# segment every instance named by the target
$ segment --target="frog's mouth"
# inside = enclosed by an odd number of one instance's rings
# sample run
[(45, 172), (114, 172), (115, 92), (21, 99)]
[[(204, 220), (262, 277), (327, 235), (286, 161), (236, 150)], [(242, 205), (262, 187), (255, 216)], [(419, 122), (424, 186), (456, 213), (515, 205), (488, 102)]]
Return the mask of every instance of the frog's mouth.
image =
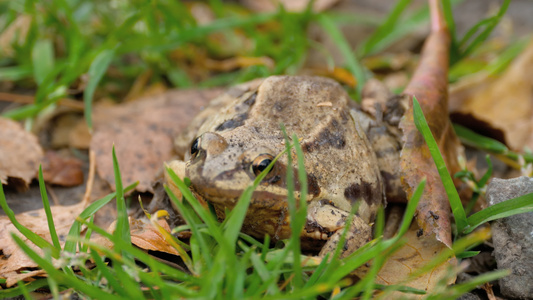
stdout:
[[(238, 189), (222, 189), (215, 187), (208, 187), (204, 186), (200, 189), (193, 181), (191, 188), (197, 196), (208, 202), (231, 209), (237, 204), (244, 190)], [(250, 206), (257, 208), (273, 210), (280, 210), (287, 206), (287, 196), (286, 191), (272, 191), (269, 186), (259, 186), (252, 194), (250, 201)]]

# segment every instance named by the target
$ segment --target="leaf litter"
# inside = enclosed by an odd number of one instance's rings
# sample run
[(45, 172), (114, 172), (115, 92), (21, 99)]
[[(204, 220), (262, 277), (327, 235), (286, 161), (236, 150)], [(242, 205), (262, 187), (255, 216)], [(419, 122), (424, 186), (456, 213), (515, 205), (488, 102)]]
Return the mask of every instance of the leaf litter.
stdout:
[[(96, 106), (94, 113), (95, 128), (90, 147), (97, 153), (98, 173), (113, 186), (114, 181), (111, 157), (111, 145), (115, 144), (125, 183), (140, 180), (138, 191), (142, 192), (149, 191), (163, 161), (168, 160), (175, 154), (173, 150), (173, 138), (207, 102), (218, 94), (221, 90), (203, 91), (173, 91), (157, 96), (133, 101), (117, 106)], [(445, 208), (444, 194), (438, 185), (439, 179), (434, 171), (428, 171), (430, 175), (428, 181), (429, 190), (425, 194), (435, 194), (429, 205), (432, 210), (420, 208), (418, 218), (420, 226), (424, 229), (425, 236), (418, 238), (418, 229), (408, 231), (408, 244), (397, 253), (380, 272), (380, 279), (385, 283), (395, 282), (390, 276), (400, 276), (429, 257), (431, 250), (435, 253), (444, 249), (444, 245), (450, 245), (451, 241), (450, 225), (444, 221), (449, 219), (449, 209)], [(457, 168), (458, 164), (454, 159), (461, 148), (456, 139), (449, 132), (449, 121), (442, 116), (442, 108), (447, 106), (438, 100), (446, 99), (442, 78), (438, 82), (423, 82), (423, 86), (408, 86), (405, 92), (417, 96), (421, 102), (426, 116), (435, 123), (430, 123), (433, 132), (441, 142), (441, 150), (448, 159), (447, 163), (448, 167)], [(405, 182), (412, 182), (420, 177), (415, 172), (416, 168), (432, 169), (432, 161), (420, 141), (420, 137), (412, 137), (411, 142), (405, 143), (403, 160), (411, 160), (409, 151), (419, 152), (419, 158), (414, 158), (414, 165), (412, 169), (405, 172)], [(136, 233), (131, 233), (138, 238), (137, 244), (150, 249), (152, 243), (160, 237), (148, 224), (137, 220), (132, 220)], [(439, 50), (435, 56), (430, 56), (428, 65), (447, 65), (447, 61)], [(246, 64), (229, 61), (217, 64), (225, 69), (242, 66)], [(416, 127), (404, 123), (407, 134), (415, 135)], [(423, 279), (417, 288), (424, 289), (430, 287), (430, 280)], [(34, 211), (27, 214), (38, 216), (44, 219), (41, 211)], [(445, 43), (445, 38), (440, 35), (435, 43)], [(431, 239), (434, 233), (444, 244)], [(422, 158), (430, 162), (430, 166), (422, 163)], [(72, 216), (77, 215), (73, 206), (71, 211)], [(83, 126), (79, 126), (79, 133), (84, 131)], [(13, 266), (11, 272), (20, 271)], [(429, 91), (438, 86), (435, 93)], [(496, 115), (493, 122), (498, 122)], [(410, 249), (418, 254), (413, 255)], [(507, 76), (502, 74), (501, 80)], [(515, 74), (509, 78), (517, 78)], [(35, 169), (31, 178), (35, 177)], [(424, 287), (424, 281), (429, 283)], [(434, 47), (440, 48), (442, 44)], [(424, 104), (425, 99), (430, 100)], [(61, 213), (58, 218), (62, 220)]]

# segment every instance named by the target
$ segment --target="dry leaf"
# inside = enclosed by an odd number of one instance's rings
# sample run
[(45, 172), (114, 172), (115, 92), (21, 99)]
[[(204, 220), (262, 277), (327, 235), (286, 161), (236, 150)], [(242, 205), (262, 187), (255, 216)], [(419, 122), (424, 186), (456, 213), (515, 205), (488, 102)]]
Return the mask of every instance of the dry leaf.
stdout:
[[(447, 246), (431, 237), (417, 235), (419, 229), (415, 221), (413, 222), (409, 230), (403, 237), (408, 241), (403, 247), (389, 257), (384, 265), (379, 272), (376, 279), (376, 283), (387, 285), (401, 284), (431, 293), (436, 286), (439, 280), (449, 273), (450, 267), (454, 267), (458, 264), (455, 258), (451, 259), (428, 272), (406, 283), (403, 283), (413, 272), (419, 269), (431, 261), (443, 251), (447, 250)], [(406, 297), (406, 294), (400, 293), (393, 293), (390, 298), (398, 298), (401, 296)], [(455, 281), (455, 276), (448, 278), (447, 284), (453, 284)], [(408, 299), (413, 299), (422, 298), (422, 296), (411, 295)]]
[(152, 192), (152, 183), (162, 166), (162, 162), (173, 158), (173, 139), (181, 131), (209, 100), (220, 94), (221, 90), (217, 89), (211, 90), (195, 90), (171, 91), (155, 97), (147, 98), (113, 107), (105, 106), (96, 106), (94, 113), (95, 132), (91, 144), (91, 149), (96, 152), (97, 173), (114, 187), (114, 175), (111, 151), (114, 144), (120, 167), (124, 184), (129, 184), (139, 180), (137, 191), (144, 192), (148, 191)]
[[(147, 250), (158, 251), (168, 253), (175, 255), (179, 255), (176, 249), (169, 245), (161, 233), (150, 222), (145, 222), (141, 219), (138, 220), (130, 219), (130, 223), (131, 239), (133, 244), (142, 249)], [(158, 222), (161, 227), (169, 232), (170, 230), (168, 223), (163, 219), (159, 219)]]
[(54, 151), (47, 151), (42, 165), (43, 171), (43, 177), (46, 183), (64, 186), (74, 186), (83, 184), (84, 180), (83, 172), (82, 168), (83, 162), (79, 159), (62, 155)]
[(14, 271), (9, 273), (5, 274), (6, 281), (6, 285), (8, 288), (14, 286), (19, 282), (17, 281), (27, 281), (34, 280), (35, 277), (43, 277), (47, 276), (47, 273), (43, 270), (35, 270), (33, 271), (32, 271), (20, 273)]
[(43, 151), (34, 135), (24, 130), (20, 124), (12, 120), (0, 117), (0, 180), (2, 184), (7, 184), (8, 177), (21, 179), (24, 183), (28, 184), (36, 176), (39, 164), (43, 156)]
[[(14, 232), (31, 248), (42, 256), (44, 253), (24, 236), (22, 236), (6, 216), (0, 216), (0, 249), (2, 254), (0, 257), (0, 277), (9, 279), (9, 275), (21, 270), (26, 270), (30, 268), (38, 268), (37, 264), (26, 255), (16, 244), (12, 239), (10, 233)], [(70, 206), (52, 206), (51, 208), (56, 230), (60, 240), (60, 244), (64, 245), (65, 239), (72, 224), (75, 219), (81, 212), (84, 208), (84, 203)], [(44, 209), (40, 209), (19, 214), (15, 217), (19, 222), (33, 232), (51, 242), (47, 221)]]
[(88, 149), (90, 146), (92, 136), (86, 123), (85, 119), (80, 119), (74, 126), (70, 131), (68, 139), (69, 141), (69, 145), (74, 148), (83, 149)]
[(516, 58), (503, 74), (497, 79), (486, 76), (474, 82), (468, 82), (457, 85), (451, 90), (451, 100), (453, 112), (458, 122), (468, 126), (472, 126), (483, 132), (503, 141), (511, 148), (518, 151), (522, 151), (526, 147), (533, 150), (533, 68), (533, 39), (520, 56)]
[[(241, 0), (242, 4), (252, 10), (259, 12), (272, 12), (278, 9), (278, 8), (281, 3), (287, 11), (298, 12), (304, 11), (310, 3), (310, 0)], [(336, 4), (340, 0), (314, 0), (312, 6), (313, 4), (313, 12), (320, 12), (325, 10), (331, 7)]]
[[(425, 42), (418, 67), (404, 93), (415, 96), (419, 101), (430, 128), (444, 157), (449, 172), (453, 174), (460, 169), (457, 159), (463, 153), (463, 149), (454, 132), (447, 114), (447, 72), (448, 68), (450, 37), (440, 10), (439, 1), (433, 0), (430, 3), (432, 18), (432, 32)], [(409, 107), (400, 123), (400, 127), (403, 132), (403, 144), (400, 161), (400, 167), (404, 189), (410, 198), (420, 182), (425, 178), (427, 182), (424, 193), (417, 208), (417, 221), (426, 236), (435, 235), (436, 239), (451, 247), (452, 242), (451, 238), (450, 207), (447, 195), (426, 143), (414, 124), (412, 102), (409, 100)]]

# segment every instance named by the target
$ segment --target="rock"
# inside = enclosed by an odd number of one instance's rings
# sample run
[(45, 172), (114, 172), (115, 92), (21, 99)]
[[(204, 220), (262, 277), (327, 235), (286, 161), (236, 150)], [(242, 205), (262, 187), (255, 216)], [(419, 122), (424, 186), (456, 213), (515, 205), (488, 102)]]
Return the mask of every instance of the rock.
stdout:
[(457, 299), (460, 300), (481, 300), (481, 298), (477, 295), (473, 293), (467, 293), (462, 295)]
[[(501, 293), (506, 297), (522, 299), (533, 299), (533, 212), (529, 212), (512, 216), (497, 220), (492, 225), (493, 243), (495, 248), (494, 253), (497, 263), (498, 269), (507, 269), (511, 270), (511, 274), (499, 280)], [(505, 180), (496, 178), (492, 180), (487, 189), (487, 198), (490, 206), (527, 194), (533, 193), (533, 178), (523, 177)]]

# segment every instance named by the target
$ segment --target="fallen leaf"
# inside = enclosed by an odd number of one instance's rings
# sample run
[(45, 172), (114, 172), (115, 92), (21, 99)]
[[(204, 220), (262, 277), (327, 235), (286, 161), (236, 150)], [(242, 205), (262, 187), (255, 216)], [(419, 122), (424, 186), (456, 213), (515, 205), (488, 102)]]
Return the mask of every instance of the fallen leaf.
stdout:
[(32, 271), (20, 273), (14, 271), (9, 273), (5, 274), (6, 281), (6, 285), (8, 288), (14, 286), (19, 282), (17, 281), (27, 281), (32, 280), (36, 277), (40, 276), (43, 277), (47, 276), (47, 273), (43, 270), (36, 270)]
[[(420, 269), (444, 251), (448, 250), (446, 246), (432, 237), (424, 236), (418, 236), (419, 227), (414, 221), (404, 237), (408, 241), (399, 250), (391, 255), (380, 270), (376, 278), (376, 283), (386, 285), (391, 285), (400, 284), (404, 285), (431, 293), (441, 279), (448, 275), (450, 268), (457, 266), (457, 260), (452, 258), (442, 264), (437, 266), (430, 271), (405, 283), (404, 282), (413, 272)], [(392, 299), (400, 298), (400, 296), (406, 297), (406, 294), (398, 292), (386, 296)], [(447, 277), (447, 285), (455, 283), (456, 276)], [(408, 299), (413, 299), (422, 298), (422, 296), (409, 295)]]
[(84, 119), (80, 119), (73, 127), (70, 131), (68, 139), (70, 147), (81, 149), (89, 149), (92, 137), (86, 122)]
[[(278, 9), (279, 5), (283, 5), (287, 11), (296, 12), (300, 12), (305, 10), (311, 1), (312, 0), (241, 0), (242, 4), (252, 10), (259, 12), (270, 12), (274, 11)], [(312, 4), (314, 12), (320, 12), (325, 10), (331, 7), (336, 4), (340, 0), (315, 0)]]
[[(16, 244), (12, 239), (10, 234), (14, 232), (32, 249), (42, 256), (44, 252), (25, 237), (21, 235), (10, 221), (7, 216), (0, 216), (0, 248), (1, 252), (0, 261), (0, 277), (9, 279), (12, 276), (20, 271), (38, 267), (38, 265), (25, 254)], [(60, 241), (60, 245), (64, 245), (65, 239), (72, 224), (75, 219), (81, 212), (84, 208), (84, 203), (70, 206), (52, 206), (51, 208), (56, 230)], [(43, 208), (18, 214), (16, 218), (20, 223), (36, 234), (51, 242), (46, 215)]]
[(43, 156), (43, 151), (34, 135), (24, 130), (20, 124), (12, 120), (0, 117), (0, 180), (2, 184), (7, 184), (8, 177), (21, 179), (25, 184), (29, 184), (36, 175), (38, 168)]
[[(410, 82), (403, 93), (410, 96), (416, 96), (421, 106), (430, 128), (444, 157), (449, 172), (453, 174), (460, 170), (458, 162), (459, 156), (464, 156), (462, 147), (453, 130), (447, 114), (447, 91), (450, 36), (440, 9), (440, 1), (433, 0), (429, 2), (432, 19), (432, 30), (424, 45), (419, 64)], [(409, 199), (418, 185), (425, 177), (427, 182), (425, 191), (417, 208), (417, 221), (425, 236), (433, 235), (446, 246), (451, 247), (450, 205), (443, 185), (426, 143), (414, 124), (412, 102), (409, 100), (409, 107), (400, 123), (400, 128), (403, 132), (403, 145), (400, 160), (400, 166), (402, 183)]]
[(152, 183), (163, 166), (162, 162), (170, 159), (176, 154), (172, 151), (174, 138), (209, 101), (222, 92), (218, 89), (210, 90), (183, 90), (170, 91), (158, 96), (146, 98), (112, 107), (106, 106), (95, 106), (93, 121), (94, 119), (95, 129), (90, 148), (96, 153), (96, 163), (98, 175), (111, 184), (114, 190), (114, 175), (111, 151), (114, 144), (124, 184), (129, 184), (139, 180), (136, 190), (142, 192), (153, 192)]
[(519, 55), (499, 78), (480, 75), (468, 81), (456, 84), (451, 90), (451, 108), (454, 115), (454, 120), (500, 140), (504, 142), (513, 150), (521, 151), (526, 147), (533, 150), (533, 101), (533, 68), (533, 39), (526, 49)]
[(42, 165), (43, 171), (43, 177), (45, 182), (52, 184), (64, 186), (74, 186), (82, 184), (84, 180), (83, 172), (82, 168), (83, 162), (79, 159), (72, 157), (61, 155), (55, 151), (47, 151)]
[[(162, 234), (150, 222), (146, 222), (142, 219), (135, 220), (130, 218), (130, 225), (131, 239), (133, 244), (138, 247), (142, 249), (147, 250), (158, 251), (168, 253), (175, 255), (179, 255), (178, 251), (167, 242)], [(159, 219), (158, 222), (160, 226), (168, 232), (171, 232), (168, 223), (163, 219)]]

